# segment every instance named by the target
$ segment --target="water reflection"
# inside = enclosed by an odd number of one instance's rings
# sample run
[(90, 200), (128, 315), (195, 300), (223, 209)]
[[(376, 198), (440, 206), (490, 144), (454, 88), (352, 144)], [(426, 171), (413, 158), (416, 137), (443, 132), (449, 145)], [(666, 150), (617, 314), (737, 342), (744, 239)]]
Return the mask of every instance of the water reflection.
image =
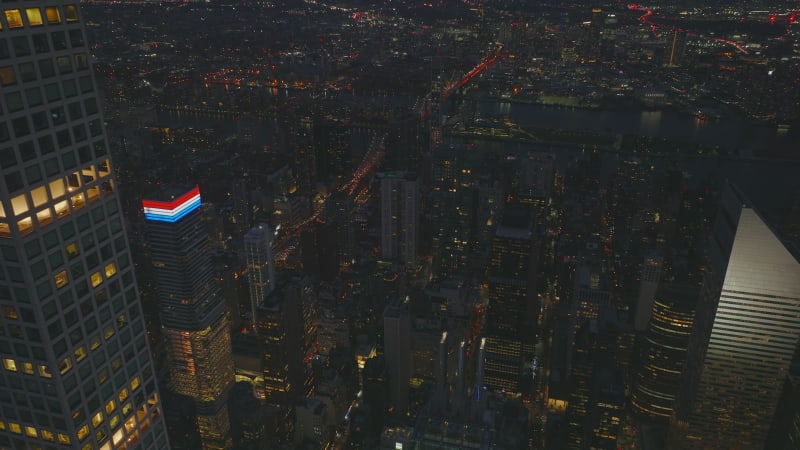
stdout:
[(662, 111), (646, 111), (641, 114), (640, 119), (640, 126), (639, 130), (640, 134), (647, 135), (657, 135), (661, 121)]

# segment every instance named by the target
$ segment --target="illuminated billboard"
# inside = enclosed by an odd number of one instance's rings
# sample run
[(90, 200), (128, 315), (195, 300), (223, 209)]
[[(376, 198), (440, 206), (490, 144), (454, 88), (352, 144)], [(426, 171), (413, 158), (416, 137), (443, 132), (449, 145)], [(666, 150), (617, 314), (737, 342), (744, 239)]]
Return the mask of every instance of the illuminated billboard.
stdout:
[(192, 190), (182, 195), (174, 201), (143, 200), (144, 214), (146, 220), (151, 221), (173, 223), (177, 222), (187, 215), (200, 207), (201, 201), (199, 186), (195, 186)]

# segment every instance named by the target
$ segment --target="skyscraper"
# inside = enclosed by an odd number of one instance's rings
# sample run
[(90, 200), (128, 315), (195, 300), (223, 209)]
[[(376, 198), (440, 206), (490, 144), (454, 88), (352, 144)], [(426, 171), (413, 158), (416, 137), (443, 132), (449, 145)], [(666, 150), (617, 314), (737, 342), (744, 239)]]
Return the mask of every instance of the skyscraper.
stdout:
[(187, 188), (169, 186), (161, 189), (143, 203), (151, 254), (159, 297), (160, 319), (167, 346), (171, 390), (194, 400), (197, 411), (197, 421), (203, 449), (227, 449), (231, 443), (227, 402), (228, 393), (234, 382), (234, 377), (230, 333), (224, 300), (215, 283), (212, 263), (208, 249), (208, 235), (202, 220), (201, 201), (199, 187)]
[(416, 174), (409, 172), (389, 172), (384, 174), (381, 180), (381, 253), (382, 259), (411, 263), (415, 261), (417, 257), (419, 218), (419, 182)]
[(244, 239), (251, 306), (251, 319), (253, 325), (256, 320), (258, 306), (263, 303), (265, 299), (274, 288), (275, 282), (275, 266), (272, 248), (272, 232), (267, 224), (261, 224), (251, 229), (245, 236)]
[(673, 448), (690, 449), (763, 449), (800, 335), (800, 261), (784, 245), (763, 218), (734, 186), (728, 184), (722, 198), (722, 206), (716, 221), (711, 241), (710, 262), (700, 297), (683, 375), (682, 389), (677, 398), (677, 410), (673, 420)]
[(522, 394), (525, 389), (519, 382), (524, 378), (523, 371), (532, 361), (537, 316), (535, 279), (536, 255), (533, 230), (534, 218), (531, 205), (509, 204), (492, 240), (489, 265), (486, 272), (488, 305), (485, 336), (486, 340), (484, 378), (485, 384), (488, 388), (513, 394)]
[(76, 2), (52, 0), (3, 5), (0, 21), (0, 83), (3, 95), (0, 123), (0, 294), (0, 448), (62, 448), (107, 450), (134, 446), (152, 449), (169, 448), (137, 287), (98, 100), (91, 71), (83, 21)]
[(672, 414), (676, 395), (680, 382), (680, 373), (685, 359), (688, 340), (694, 318), (695, 308), (697, 301), (698, 290), (696, 286), (679, 284), (663, 284), (654, 297), (651, 316), (647, 330), (641, 364), (634, 382), (631, 404), (636, 413), (653, 421), (666, 423)]
[(386, 307), (383, 314), (384, 338), (384, 354), (389, 371), (392, 375), (390, 379), (390, 399), (393, 410), (402, 417), (409, 411), (409, 380), (411, 376), (412, 366), (411, 339), (411, 320), (406, 306), (398, 301)]
[(293, 434), (293, 408), (299, 399), (313, 395), (313, 375), (309, 364), (311, 356), (312, 344), (316, 332), (315, 325), (309, 316), (314, 294), (311, 282), (299, 272), (284, 271), (274, 290), (257, 306), (256, 330), (263, 346), (262, 362), (265, 398), (267, 404), (273, 409), (274, 418), (274, 427), (267, 430), (269, 436), (278, 440), (290, 439)]

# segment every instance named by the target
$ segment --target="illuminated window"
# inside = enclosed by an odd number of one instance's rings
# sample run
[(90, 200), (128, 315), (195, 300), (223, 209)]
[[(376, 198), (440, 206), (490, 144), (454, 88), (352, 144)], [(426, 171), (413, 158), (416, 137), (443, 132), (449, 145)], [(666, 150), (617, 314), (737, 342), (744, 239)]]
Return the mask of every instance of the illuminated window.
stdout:
[(108, 431), (103, 427), (96, 432), (96, 436), (95, 437), (98, 443), (99, 442), (103, 442), (108, 436)]
[(86, 203), (85, 201), (85, 197), (83, 193), (77, 193), (79, 194), (73, 195), (70, 199), (72, 208), (75, 209), (80, 209), (84, 207)]
[(121, 409), (123, 416), (127, 416), (131, 413), (133, 408), (131, 403), (129, 402), (123, 405)]
[(39, 375), (45, 378), (52, 378), (52, 374), (47, 366), (43, 365), (39, 365), (38, 368)]
[(99, 426), (103, 421), (104, 417), (102, 412), (98, 412), (97, 414), (93, 416), (92, 420), (92, 424), (95, 428)]
[(132, 416), (126, 420), (125, 425), (125, 431), (129, 433), (135, 428), (136, 420), (135, 416)]
[(106, 340), (111, 338), (115, 333), (114, 327), (110, 326), (106, 328), (104, 332), (104, 337)]
[(69, 371), (72, 367), (72, 363), (70, 359), (71, 358), (65, 358), (59, 362), (59, 370), (62, 375)]
[(15, 320), (18, 319), (18, 314), (16, 308), (15, 308), (11, 306), (3, 306), (3, 313), (6, 319), (13, 319)]
[(26, 13), (28, 21), (31, 26), (39, 26), (43, 24), (43, 20), (40, 8), (26, 8)]
[(140, 378), (137, 376), (133, 378), (131, 382), (131, 390), (133, 391), (137, 390), (140, 386)]
[(54, 435), (51, 431), (43, 429), (41, 431), (41, 438), (47, 441), (52, 442), (56, 439)]
[(57, 288), (61, 288), (69, 283), (69, 281), (66, 270), (64, 270), (54, 275), (54, 280)]
[(124, 431), (125, 430), (121, 429), (116, 432), (115, 432), (113, 436), (112, 441), (115, 446), (119, 444), (124, 438)]
[(51, 198), (55, 199), (60, 197), (66, 194), (66, 191), (63, 179), (58, 179), (49, 183), (50, 192)]
[(118, 397), (120, 402), (124, 402), (128, 397), (129, 396), (129, 392), (127, 388), (122, 388), (124, 389), (121, 389)]
[(45, 13), (47, 20), (48, 24), (57, 24), (61, 22), (61, 18), (60, 13), (57, 7), (52, 6), (45, 8)]
[(29, 375), (34, 375), (34, 367), (32, 363), (28, 362), (23, 362), (22, 365), (22, 369), (23, 373), (25, 373)]
[(93, 351), (100, 347), (102, 343), (101, 339), (100, 339), (99, 335), (96, 335), (91, 338), (90, 345), (91, 350)]
[(113, 431), (120, 423), (120, 419), (119, 415), (113, 415), (109, 420), (109, 425)]
[(91, 187), (87, 189), (87, 194), (90, 201), (95, 201), (99, 199), (100, 197), (100, 188), (97, 186), (93, 187)]
[(105, 266), (105, 274), (107, 278), (111, 277), (117, 273), (117, 271), (116, 267), (114, 263), (110, 263)]
[(90, 278), (91, 280), (92, 287), (96, 287), (103, 283), (103, 279), (101, 274), (100, 272), (96, 272), (92, 274)]
[(92, 450), (93, 448), (93, 444), (90, 440), (90, 442), (88, 442), (82, 446), (81, 450)]
[(38, 207), (43, 205), (47, 203), (48, 199), (46, 188), (45, 186), (41, 186), (31, 190), (31, 197), (34, 207)]
[(25, 434), (29, 437), (35, 438), (38, 437), (38, 433), (36, 429), (36, 428), (29, 426), (25, 426)]
[(84, 346), (79, 346), (79, 347), (75, 349), (74, 353), (76, 361), (79, 362), (83, 360), (87, 355), (87, 352)]
[(10, 9), (5, 11), (6, 19), (10, 28), (19, 28), (23, 27), (22, 17), (20, 10), (16, 9)]
[(81, 441), (82, 441), (88, 437), (89, 433), (89, 429), (88, 425), (84, 425), (78, 429), (77, 434), (77, 438)]
[(79, 253), (79, 247), (78, 249), (77, 243), (71, 243), (66, 246), (66, 251), (69, 257), (71, 258), (77, 256)]
[(112, 398), (105, 406), (105, 408), (106, 414), (110, 414), (112, 412), (116, 409), (116, 404), (114, 400)]
[(74, 22), (79, 20), (78, 17), (78, 13), (77, 9), (75, 5), (66, 5), (64, 9), (65, 9), (65, 17), (67, 22)]
[(121, 314), (117, 319), (117, 324), (119, 328), (121, 328), (125, 327), (128, 323), (128, 321), (125, 315), (123, 314)]
[(148, 398), (147, 403), (149, 406), (153, 406), (157, 404), (158, 402), (158, 398), (157, 393), (154, 393)]
[(69, 437), (69, 436), (66, 435), (61, 433), (58, 433), (58, 440), (60, 444), (66, 445), (70, 445), (71, 441)]
[(12, 359), (4, 358), (3, 361), (4, 368), (9, 371), (13, 371), (16, 372), (17, 368), (16, 361)]
[(12, 207), (15, 215), (25, 214), (29, 209), (27, 202), (26, 195), (22, 194), (11, 199)]
[(16, 434), (21, 434), (22, 432), (20, 425), (18, 423), (10, 422), (9, 425), (9, 430)]

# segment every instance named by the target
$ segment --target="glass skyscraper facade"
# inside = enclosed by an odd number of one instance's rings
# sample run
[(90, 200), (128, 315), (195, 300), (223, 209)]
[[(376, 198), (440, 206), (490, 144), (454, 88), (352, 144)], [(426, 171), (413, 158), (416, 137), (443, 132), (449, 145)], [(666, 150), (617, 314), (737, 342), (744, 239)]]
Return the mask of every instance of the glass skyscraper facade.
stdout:
[(131, 257), (96, 89), (89, 63), (89, 49), (80, 10), (75, 2), (53, 1), (4, 2), (0, 19), (0, 89), (2, 105), (0, 120), (0, 295), (0, 411), (0, 448), (29, 449), (96, 449), (169, 448)]
[(231, 347), (231, 339), (225, 303), (214, 278), (213, 266), (208, 248), (208, 234), (202, 219), (200, 188), (184, 188), (172, 186), (163, 188), (142, 202), (158, 292), (162, 330), (167, 342), (170, 388), (173, 392), (193, 399), (197, 412), (197, 422), (203, 449), (222, 449), (231, 447), (230, 425), (227, 402), (230, 389), (235, 381)]
[(246, 258), (249, 290), (250, 296), (252, 328), (255, 328), (258, 306), (261, 305), (275, 286), (275, 265), (272, 250), (272, 231), (267, 224), (260, 224), (248, 231), (244, 237), (244, 243)]
[(671, 437), (676, 440), (670, 448), (693, 449), (763, 449), (800, 336), (800, 263), (796, 255), (791, 253), (763, 218), (733, 186), (729, 185), (724, 195), (711, 240), (710, 268), (705, 279), (689, 344), (682, 389), (678, 396)]

